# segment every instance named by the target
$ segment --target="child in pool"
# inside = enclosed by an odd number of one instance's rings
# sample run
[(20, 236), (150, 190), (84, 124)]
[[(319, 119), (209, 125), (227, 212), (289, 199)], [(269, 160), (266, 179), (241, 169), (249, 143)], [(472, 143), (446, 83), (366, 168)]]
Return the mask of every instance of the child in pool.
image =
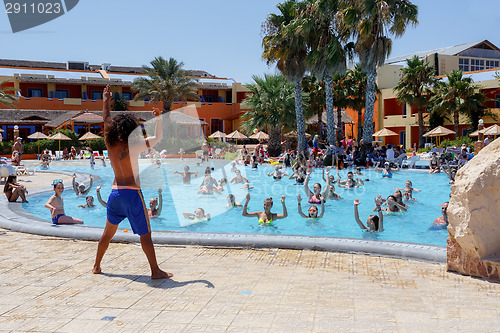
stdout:
[(94, 199), (93, 196), (87, 196), (86, 199), (86, 204), (84, 205), (81, 204), (77, 206), (79, 207), (84, 208), (91, 208), (95, 207), (94, 203)]
[(93, 177), (94, 176), (90, 175), (90, 183), (87, 189), (85, 189), (85, 185), (83, 183), (79, 183), (75, 181), (76, 179), (76, 175), (74, 172), (73, 176), (72, 185), (73, 189), (77, 195), (85, 195), (89, 193), (92, 187), (93, 183)]
[(370, 215), (367, 220), (366, 227), (359, 218), (358, 206), (360, 203), (359, 199), (354, 200), (354, 213), (355, 219), (358, 225), (361, 229), (366, 230), (372, 232), (383, 232), (383, 217), (381, 205), (382, 201), (379, 194), (375, 200), (376, 205), (376, 209), (378, 213), (378, 216), (374, 215)]
[(236, 172), (236, 176), (232, 179), (231, 179), (230, 183), (249, 183), (249, 180), (243, 176), (241, 175), (241, 171), (237, 169), (236, 168), (235, 174)]
[(203, 208), (197, 208), (194, 213), (195, 214), (188, 212), (183, 212), (183, 216), (187, 219), (199, 221), (209, 221), (211, 217), (209, 213), (205, 214)]
[(163, 203), (162, 194), (162, 189), (158, 187), (158, 197), (151, 198), (149, 202), (148, 216), (152, 218), (154, 217), (158, 217), (161, 213), (162, 209), (162, 201)]
[(190, 169), (190, 167), (186, 165), (184, 168), (184, 172), (174, 171), (173, 174), (180, 174), (182, 177), (184, 185), (185, 184), (190, 184), (191, 180), (191, 176), (194, 174), (196, 178), (198, 174), (198, 172), (193, 172), (189, 171)]
[(241, 188), (244, 189), (248, 189), (246, 190), (251, 189), (255, 188), (248, 183), (245, 183), (243, 187)]
[(156, 119), (155, 135), (145, 138), (139, 134), (140, 123), (130, 112), (117, 114), (111, 117), (110, 110), (111, 90), (109, 84), (103, 90), (103, 117), (105, 140), (109, 158), (115, 175), (112, 191), (107, 202), (107, 216), (105, 229), (99, 242), (94, 265), (92, 271), (95, 274), (101, 273), (101, 262), (113, 236), (117, 232), (118, 224), (127, 216), (134, 232), (139, 235), (142, 248), (147, 258), (151, 271), (151, 279), (171, 278), (173, 275), (160, 269), (157, 263), (155, 251), (151, 236), (151, 231), (148, 214), (140, 186), (138, 158), (140, 153), (155, 146), (161, 139), (162, 133), (161, 110), (154, 108), (153, 113)]
[[(387, 206), (386, 208), (382, 208), (382, 210), (389, 212), (391, 212), (407, 211), (407, 210), (406, 206), (398, 203), (397, 198), (393, 195), (389, 195), (386, 201)], [(378, 204), (374, 209), (374, 211), (378, 209)], [(382, 202), (381, 198), (377, 197), (378, 200), (379, 198), (381, 202)]]
[(247, 210), (248, 204), (250, 200), (250, 194), (247, 192), (245, 204), (243, 206), (243, 210), (242, 215), (246, 217), (258, 217), (259, 224), (268, 225), (274, 221), (278, 219), (282, 219), (288, 216), (286, 207), (285, 202), (285, 196), (281, 196), (281, 200), (283, 208), (283, 214), (271, 213), (271, 209), (273, 205), (273, 201), (271, 197), (264, 200), (264, 211), (256, 211), (248, 214)]
[(300, 194), (299, 193), (297, 197), (298, 205), (298, 211), (299, 215), (305, 218), (318, 219), (323, 217), (325, 208), (324, 207), (324, 202), (322, 199), (321, 204), (321, 211), (318, 216), (318, 209), (316, 205), (313, 205), (309, 207), (308, 211), (308, 215), (305, 215), (302, 211), (301, 206), (301, 202), (302, 198)]
[(235, 201), (235, 196), (233, 194), (229, 194), (227, 198), (228, 205), (227, 206), (232, 208), (237, 207), (241, 207), (243, 206), (239, 203)]
[(82, 220), (65, 215), (64, 209), (64, 205), (62, 197), (62, 193), (64, 192), (64, 186), (62, 180), (55, 180), (53, 183), (54, 191), (55, 193), (49, 199), (45, 205), (46, 208), (50, 209), (51, 213), (52, 219), (53, 224), (82, 224), (83, 222)]
[(215, 192), (219, 194), (221, 194), (221, 192), (216, 186), (212, 185), (211, 180), (211, 176), (210, 178), (206, 177), (204, 182), (197, 193), (197, 194), (212, 195), (214, 191)]
[(405, 184), (405, 188), (395, 188), (395, 190), (404, 190), (404, 196), (406, 201), (412, 200), (416, 201), (416, 199), (412, 197), (412, 192), (415, 191), (419, 192), (422, 190), (417, 189), (412, 187), (412, 183), (410, 180), (406, 180)]

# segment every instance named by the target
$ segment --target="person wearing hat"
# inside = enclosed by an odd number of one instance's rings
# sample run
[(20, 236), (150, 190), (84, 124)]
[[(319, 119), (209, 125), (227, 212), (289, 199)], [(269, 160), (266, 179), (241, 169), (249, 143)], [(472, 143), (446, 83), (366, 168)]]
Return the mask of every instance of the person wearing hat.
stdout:
[(12, 147), (12, 152), (14, 156), (14, 152), (17, 152), (18, 157), (18, 161), (20, 164), (22, 157), (22, 155), (24, 151), (24, 149), (23, 145), (21, 141), (22, 139), (21, 137), (17, 137), (16, 141), (15, 142)]

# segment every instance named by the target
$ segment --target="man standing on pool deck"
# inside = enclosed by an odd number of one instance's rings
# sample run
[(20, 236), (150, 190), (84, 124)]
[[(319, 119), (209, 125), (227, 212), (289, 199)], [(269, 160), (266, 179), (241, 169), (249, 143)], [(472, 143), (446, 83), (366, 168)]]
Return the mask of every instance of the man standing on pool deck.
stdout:
[[(109, 157), (115, 176), (111, 192), (107, 204), (107, 216), (106, 225), (98, 245), (95, 263), (92, 272), (98, 275), (101, 271), (100, 264), (112, 238), (116, 232), (119, 223), (126, 217), (128, 218), (134, 233), (140, 235), (141, 246), (147, 257), (151, 270), (151, 279), (171, 278), (173, 274), (162, 271), (158, 266), (151, 234), (148, 213), (140, 187), (138, 161), (138, 155), (146, 148), (139, 142), (129, 144), (129, 137), (139, 124), (136, 118), (129, 113), (123, 113), (110, 117), (110, 100), (112, 95), (108, 84), (103, 91), (103, 114), (105, 141)], [(160, 141), (162, 134), (161, 113), (159, 109), (154, 108), (153, 113), (156, 118), (155, 136), (146, 138), (145, 143), (148, 148), (154, 146)]]

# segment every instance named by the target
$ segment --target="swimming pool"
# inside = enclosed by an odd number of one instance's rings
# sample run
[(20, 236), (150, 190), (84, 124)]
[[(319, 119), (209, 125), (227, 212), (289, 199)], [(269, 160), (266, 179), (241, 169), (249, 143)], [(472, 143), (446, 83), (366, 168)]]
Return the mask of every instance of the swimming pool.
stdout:
[[(266, 175), (274, 169), (269, 166), (260, 166), (256, 172), (248, 167), (238, 166), (244, 176), (249, 179), (254, 188), (249, 190), (251, 196), (248, 211), (262, 210), (264, 198), (273, 197), (275, 202), (272, 212), (282, 213), (280, 198), (283, 193), (286, 197), (286, 203), (288, 210), (288, 218), (275, 221), (271, 226), (262, 226), (257, 223), (257, 218), (249, 218), (241, 216), (242, 208), (228, 208), (226, 198), (229, 193), (234, 194), (237, 201), (243, 204), (247, 192), (240, 183), (227, 185), (222, 195), (205, 196), (196, 194), (207, 164), (197, 166), (194, 161), (167, 160), (159, 169), (147, 162), (141, 164), (141, 182), (145, 200), (157, 195), (158, 186), (163, 189), (163, 210), (161, 217), (151, 219), (152, 230), (173, 230), (205, 232), (250, 233), (268, 234), (342, 237), (396, 241), (425, 244), (445, 245), (448, 234), (446, 230), (428, 230), (434, 219), (442, 214), (440, 204), (449, 200), (450, 187), (446, 175), (412, 171), (402, 171), (394, 173), (393, 179), (384, 179), (377, 173), (372, 170), (364, 170), (365, 175), (360, 177), (370, 179), (364, 186), (356, 189), (345, 189), (336, 187), (336, 191), (344, 199), (328, 201), (325, 206), (324, 218), (318, 220), (304, 219), (298, 215), (296, 195), (300, 193), (303, 197), (302, 206), (305, 213), (308, 207), (303, 186), (295, 185), (295, 181), (287, 178), (277, 181)], [(353, 200), (359, 198), (362, 203), (359, 207), (360, 217), (363, 223), (374, 207), (373, 199), (378, 193), (385, 197), (394, 192), (394, 187), (404, 187), (406, 178), (412, 180), (414, 186), (423, 192), (414, 192), (415, 202), (409, 202), (408, 212), (398, 213), (389, 213), (384, 215), (384, 233), (367, 233), (358, 227), (354, 219), (353, 208)], [(86, 225), (104, 227), (106, 211), (96, 200), (96, 207), (88, 209), (76, 207), (85, 203), (85, 198), (76, 196), (71, 189), (71, 184), (65, 184), (66, 190), (63, 195), (66, 214), (83, 219)], [(106, 201), (111, 189), (113, 174), (111, 168), (97, 165), (93, 171), (87, 166), (69, 164), (50, 167), (53, 171), (62, 170), (93, 174), (100, 176), (103, 184), (101, 191), (102, 197)], [(52, 193), (46, 193), (31, 198), (29, 204), (23, 204), (23, 208), (33, 215), (49, 220), (51, 215), (44, 205)], [(199, 206), (212, 215), (211, 221), (181, 227), (186, 222), (181, 212), (192, 212)], [(235, 176), (228, 161), (214, 160), (210, 165), (214, 167), (213, 177), (219, 180), (224, 176), (229, 180)], [(182, 171), (184, 165), (190, 165), (192, 171), (199, 171), (198, 177), (193, 177), (191, 185), (183, 185), (181, 176), (172, 174), (174, 170)], [(310, 189), (314, 182), (320, 182), (324, 187), (321, 170), (315, 170), (311, 176)], [(130, 229), (129, 221), (125, 220), (120, 224), (120, 228)], [(341, 170), (340, 174), (344, 180), (349, 170)], [(96, 197), (96, 183), (89, 194)]]

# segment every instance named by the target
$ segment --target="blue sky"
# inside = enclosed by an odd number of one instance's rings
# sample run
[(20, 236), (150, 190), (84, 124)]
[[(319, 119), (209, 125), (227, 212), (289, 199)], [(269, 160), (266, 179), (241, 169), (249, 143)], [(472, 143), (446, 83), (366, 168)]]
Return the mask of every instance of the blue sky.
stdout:
[[(13, 35), (5, 12), (0, 12), (0, 39), (3, 43), (0, 58), (36, 60), (63, 62), (70, 60), (88, 61), (93, 64), (110, 63), (117, 65), (139, 66), (150, 62), (155, 56), (172, 57), (184, 62), (186, 69), (201, 69), (221, 77), (232, 77), (242, 83), (251, 82), (251, 76), (275, 71), (274, 67), (269, 67), (261, 59), (261, 25), (268, 13), (276, 11), (277, 0), (256, 0), (252, 1), (232, 0), (186, 0), (182, 1), (160, 0), (135, 1), (123, 0), (80, 0), (79, 4), (65, 15), (45, 24)], [(500, 39), (497, 34), (500, 17), (500, 1), (494, 0), (465, 1), (461, 0), (416, 0), (412, 2), (419, 6), (419, 24), (415, 27), (410, 27), (404, 36), (393, 40), (392, 56), (404, 55), (413, 52), (487, 39), (500, 47)]]

